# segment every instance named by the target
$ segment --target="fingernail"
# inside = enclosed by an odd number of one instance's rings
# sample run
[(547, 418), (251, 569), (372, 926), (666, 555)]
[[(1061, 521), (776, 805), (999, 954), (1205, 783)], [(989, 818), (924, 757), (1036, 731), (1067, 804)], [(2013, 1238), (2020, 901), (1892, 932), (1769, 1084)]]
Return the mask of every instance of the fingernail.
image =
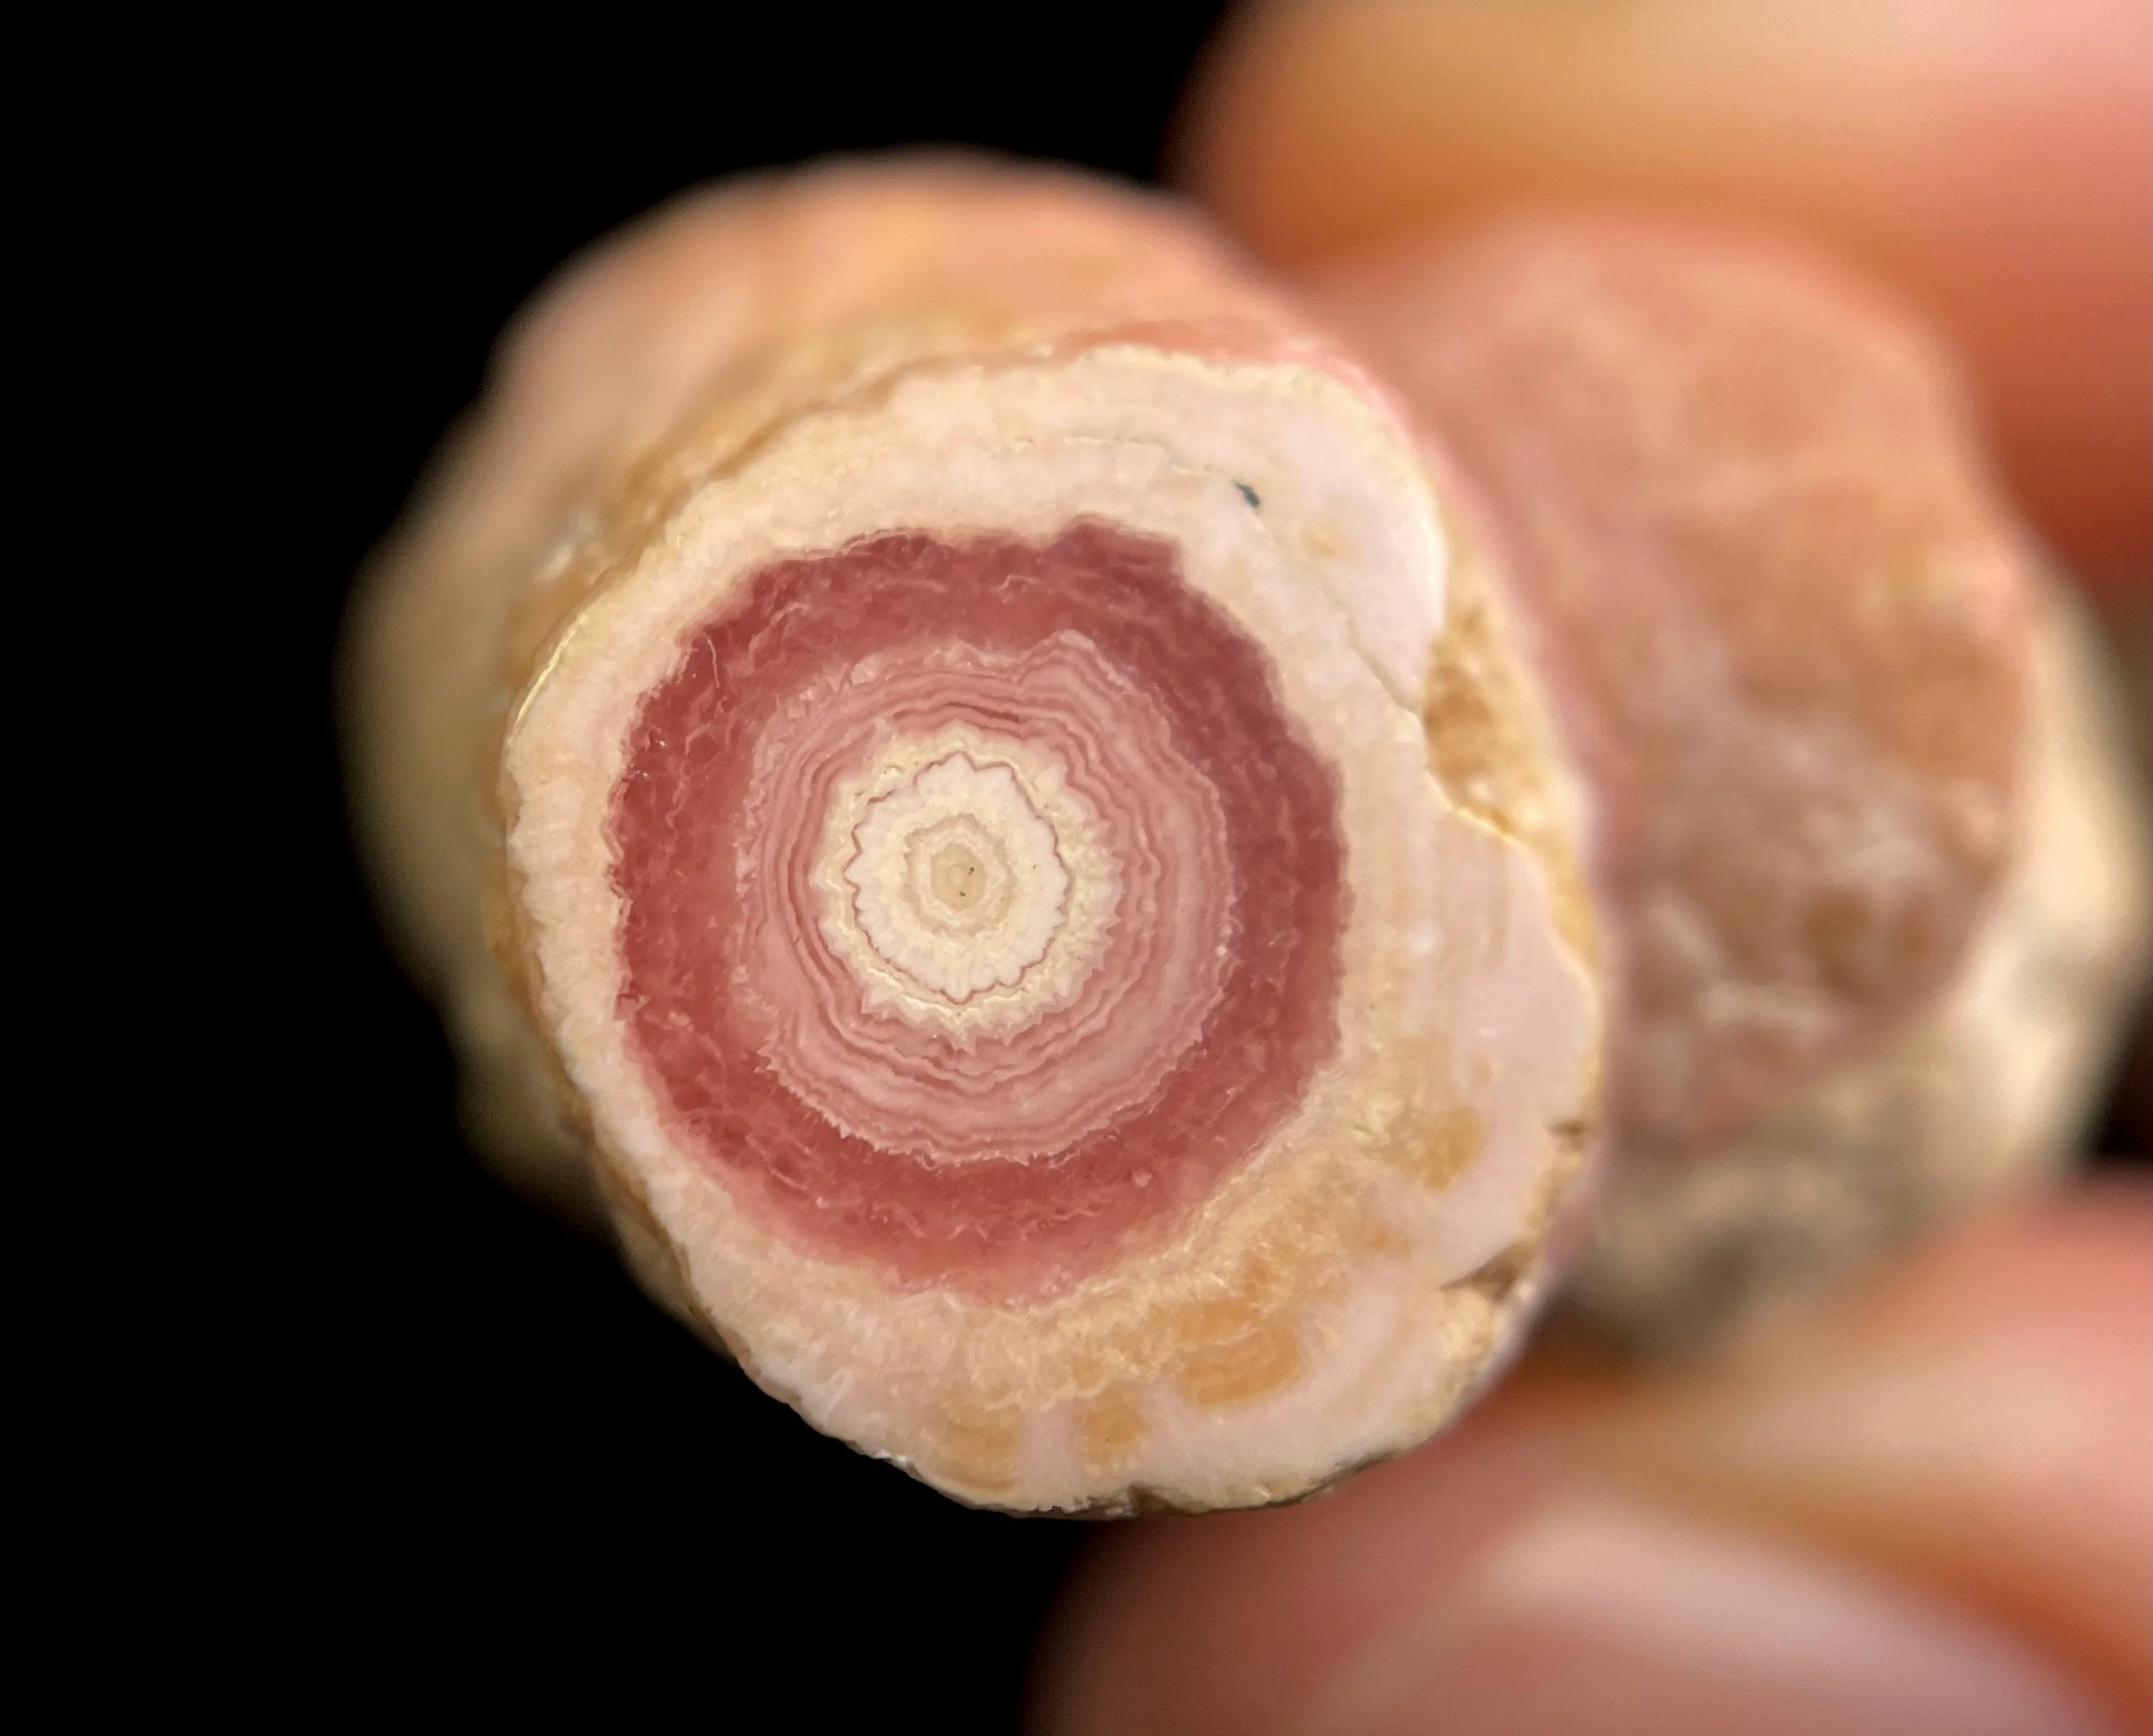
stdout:
[(2114, 1728), (2076, 1686), (2012, 1636), (1833, 1559), (1612, 1498), (1575, 1499), (1524, 1520), (1427, 1605), (1411, 1612), (1331, 1680), (1295, 1736), (1720, 1736), (1737, 1729), (1749, 1736), (2106, 1736)]

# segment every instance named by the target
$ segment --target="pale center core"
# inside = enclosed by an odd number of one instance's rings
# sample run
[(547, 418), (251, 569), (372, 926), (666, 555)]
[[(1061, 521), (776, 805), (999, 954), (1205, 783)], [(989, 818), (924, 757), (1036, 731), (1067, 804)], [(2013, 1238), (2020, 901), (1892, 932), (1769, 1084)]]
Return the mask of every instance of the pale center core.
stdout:
[(1087, 971), (1117, 895), (1117, 877), (1097, 839), (1097, 814), (1066, 785), (1058, 758), (1030, 744), (960, 729), (885, 740), (866, 767), (834, 789), (824, 825), (822, 865), (816, 878), (823, 894), (825, 934), (873, 1000), (925, 1022), (1007, 1026), (1066, 995)]

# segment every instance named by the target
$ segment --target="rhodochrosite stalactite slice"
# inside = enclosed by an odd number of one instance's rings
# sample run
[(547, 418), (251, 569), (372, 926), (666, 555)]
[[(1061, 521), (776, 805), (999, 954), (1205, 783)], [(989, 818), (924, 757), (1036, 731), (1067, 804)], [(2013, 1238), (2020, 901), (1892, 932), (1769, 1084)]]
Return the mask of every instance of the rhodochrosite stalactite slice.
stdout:
[(1265, 649), (1183, 579), (1172, 544), (1083, 519), (1041, 546), (997, 535), (880, 534), (827, 553), (776, 562), (744, 578), (639, 707), (612, 804), (625, 1017), (648, 1077), (684, 1144), (766, 1226), (808, 1252), (878, 1273), (899, 1289), (945, 1286), (986, 1300), (1048, 1295), (1160, 1241), (1289, 1117), (1334, 1048), (1346, 903), (1337, 777), (1282, 710)]

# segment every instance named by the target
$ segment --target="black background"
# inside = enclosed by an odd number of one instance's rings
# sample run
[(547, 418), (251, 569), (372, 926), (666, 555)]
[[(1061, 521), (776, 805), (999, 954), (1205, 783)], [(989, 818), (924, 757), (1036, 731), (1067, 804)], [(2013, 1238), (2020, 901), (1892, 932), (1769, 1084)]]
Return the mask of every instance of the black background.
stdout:
[[(695, 1723), (728, 1729), (1015, 1728), (1033, 1639), (1088, 1525), (970, 1511), (812, 1431), (640, 1297), (608, 1251), (518, 1201), (476, 1167), (456, 1126), (451, 1063), (435, 1020), (382, 946), (344, 829), (330, 675), (346, 590), (451, 419), (480, 392), (491, 343), (518, 303), (573, 252), (669, 194), (715, 176), (841, 151), (941, 141), (1071, 160), (1135, 179), (1154, 179), (1174, 100), (1219, 8), (1164, 5), (980, 23), (811, 9), (734, 24), (584, 17), (558, 43), (450, 43), (379, 31), (305, 52), (201, 121), (219, 142), (211, 159), (164, 170), (182, 221), (157, 268), (201, 272), (204, 337), (179, 344), (184, 390), (226, 424), (194, 486), (220, 528), (193, 623), (232, 655), (206, 663), (199, 764), (274, 871), (221, 858), (233, 934), (201, 934), (197, 960), (232, 992), (232, 1016), (207, 1033), (180, 1119), (210, 1136), (221, 1232), (204, 1243), (226, 1301), (202, 1367), (156, 1426), (216, 1438), (191, 1545), (256, 1580), (250, 1632), (223, 1635), (220, 1657), (302, 1664), (312, 1704), (410, 1703), (431, 1677), (504, 1713), (532, 1700), (687, 1701)], [(175, 823), (211, 827), (199, 788)], [(267, 941), (242, 965), (238, 929)]]

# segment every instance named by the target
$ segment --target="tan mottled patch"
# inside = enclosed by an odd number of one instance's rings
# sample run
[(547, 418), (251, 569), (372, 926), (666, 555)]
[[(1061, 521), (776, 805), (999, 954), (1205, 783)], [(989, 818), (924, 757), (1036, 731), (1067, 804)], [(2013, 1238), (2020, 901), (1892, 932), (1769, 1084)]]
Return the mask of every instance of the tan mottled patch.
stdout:
[(1423, 692), (1423, 715), (1432, 770), (1450, 799), (1464, 812), (1527, 848), (1543, 870), (1556, 929), (1577, 958), (1589, 964), (1597, 957), (1597, 934), (1591, 903), (1554, 766), (1561, 762), (1551, 726), (1519, 663), (1519, 654), (1486, 576), (1470, 557), (1458, 560), (1451, 575), (1444, 631), (1432, 655)]
[(1100, 1394), (1081, 1407), (1076, 1424), (1077, 1444), (1087, 1473), (1094, 1476), (1110, 1475), (1130, 1461), (1149, 1433), (1149, 1424), (1125, 1389), (1115, 1388)]
[(1334, 521), (1326, 519), (1315, 522), (1306, 529), (1300, 539), (1301, 549), (1308, 556), (1320, 561), (1341, 560), (1351, 552), (1352, 540), (1344, 527)]
[(1405, 1167), (1414, 1179), (1433, 1189), (1448, 1186), (1480, 1152), (1486, 1138), (1485, 1120), (1478, 1111), (1467, 1105), (1457, 1105), (1442, 1112), (1433, 1118), (1424, 1136), (1406, 1154)]
[(1374, 1256), (1397, 1256), (1410, 1253), (1413, 1243), (1396, 1227), (1370, 1211), (1358, 1217), (1350, 1227), (1351, 1245), (1356, 1251)]
[[(1212, 1290), (1175, 1306), (1156, 1327), (1147, 1322), (1142, 1329), (1148, 1335), (1161, 1334), (1152, 1341), (1199, 1351), (1244, 1339), (1267, 1316), (1277, 1311), (1291, 1287), (1285, 1266), (1260, 1245), (1250, 1250), (1231, 1276), (1228, 1288)], [(1305, 1271), (1297, 1275), (1305, 1282), (1314, 1275)]]
[(1196, 1348), (1243, 1336), (1260, 1317), (1261, 1311), (1248, 1299), (1236, 1293), (1194, 1301), (1178, 1310), (1171, 1321), (1174, 1341)]
[(1010, 1413), (990, 1412), (964, 1413), (945, 1412), (934, 1436), (936, 1451), (927, 1456), (936, 1475), (968, 1490), (993, 1494), (1015, 1486), (1021, 1437), (1019, 1419)]
[(1303, 1358), (1299, 1340), (1289, 1321), (1274, 1319), (1255, 1331), (1230, 1343), (1210, 1347), (1188, 1357), (1177, 1375), (1177, 1386), (1183, 1397), (1195, 1406), (1211, 1408), (1247, 1403), (1267, 1395), (1290, 1383), (1300, 1372)]

